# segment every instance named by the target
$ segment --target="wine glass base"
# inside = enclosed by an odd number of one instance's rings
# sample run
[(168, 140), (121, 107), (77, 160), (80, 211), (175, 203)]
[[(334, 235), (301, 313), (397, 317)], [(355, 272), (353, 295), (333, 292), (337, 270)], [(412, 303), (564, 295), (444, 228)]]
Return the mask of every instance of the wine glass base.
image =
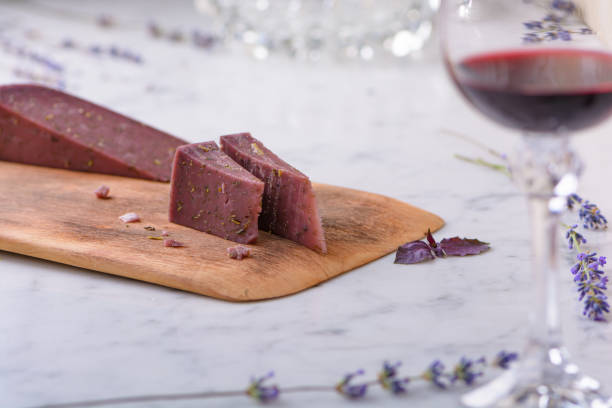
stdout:
[(537, 353), (528, 353), (517, 366), (485, 385), (462, 396), (461, 401), (464, 406), (472, 408), (483, 408), (487, 407), (504, 408), (516, 407), (551, 408), (612, 408), (612, 398), (605, 397), (599, 392), (600, 386), (598, 381), (580, 373), (576, 365), (568, 362), (566, 354), (562, 348), (550, 348), (541, 350)]

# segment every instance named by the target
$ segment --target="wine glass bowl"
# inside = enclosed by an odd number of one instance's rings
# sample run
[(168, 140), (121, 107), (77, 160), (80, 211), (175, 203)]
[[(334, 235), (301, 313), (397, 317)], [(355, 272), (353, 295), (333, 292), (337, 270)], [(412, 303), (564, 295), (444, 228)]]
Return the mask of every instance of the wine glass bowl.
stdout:
[(472, 407), (604, 408), (612, 406), (612, 400), (601, 395), (598, 381), (582, 374), (572, 361), (563, 345), (558, 306), (558, 242), (559, 216), (566, 208), (566, 197), (575, 192), (580, 163), (570, 146), (569, 137), (572, 133), (600, 123), (612, 114), (612, 54), (576, 16), (574, 3), (567, 0), (443, 0), (439, 17), (442, 51), (447, 70), (458, 89), (469, 103), (485, 116), (501, 125), (522, 132), (523, 145), (510, 160), (513, 178), (527, 197), (531, 226), (532, 248), (531, 265), (534, 297), (530, 318), (530, 334), (519, 363), (510, 371), (486, 385), (463, 396), (462, 404)]
[(566, 48), (527, 48), (523, 49), (482, 54), (467, 58), (458, 63), (448, 62), (454, 81), (463, 94), (477, 109), (488, 117), (505, 126), (528, 132), (554, 133), (573, 132), (598, 124), (607, 118), (612, 110), (612, 55), (606, 52)]

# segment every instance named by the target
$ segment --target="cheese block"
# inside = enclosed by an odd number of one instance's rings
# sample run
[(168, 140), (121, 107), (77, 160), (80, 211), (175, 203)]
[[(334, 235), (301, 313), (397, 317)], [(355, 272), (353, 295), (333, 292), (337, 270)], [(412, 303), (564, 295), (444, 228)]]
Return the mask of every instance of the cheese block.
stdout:
[(258, 220), (260, 229), (271, 232), (301, 244), (318, 252), (326, 253), (326, 244), (322, 225), (314, 193), (309, 178), (305, 175), (281, 159), (248, 133), (221, 136), (221, 149), (252, 174), (265, 183), (261, 215)]
[(51, 167), (163, 181), (170, 179), (172, 161), (177, 147), (187, 142), (127, 117), (71, 95), (52, 89), (35, 85), (0, 85), (0, 160), (4, 160)]
[(214, 141), (181, 146), (178, 148), (174, 159), (171, 183), (169, 217), (170, 221), (240, 243), (255, 243), (258, 236), (258, 218), (261, 211), (261, 207), (264, 183), (252, 175), (219, 149)]

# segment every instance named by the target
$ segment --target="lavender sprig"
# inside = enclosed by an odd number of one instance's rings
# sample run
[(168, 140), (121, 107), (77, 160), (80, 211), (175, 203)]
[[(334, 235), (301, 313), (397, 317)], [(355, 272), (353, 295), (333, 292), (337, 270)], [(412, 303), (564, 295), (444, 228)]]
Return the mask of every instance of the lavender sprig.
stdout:
[(42, 73), (39, 69), (33, 70), (27, 67), (16, 67), (11, 71), (15, 77), (26, 79), (33, 82), (40, 83), (60, 89), (64, 89), (66, 85), (63, 75), (65, 71), (64, 66), (50, 56), (28, 49), (25, 45), (15, 43), (13, 40), (5, 37), (0, 37), (0, 50), (5, 53), (13, 56), (19, 59), (33, 64), (38, 68), (42, 69)]
[(152, 21), (147, 23), (146, 28), (150, 36), (156, 39), (165, 39), (170, 42), (175, 43), (183, 43), (189, 41), (194, 47), (204, 49), (211, 49), (220, 42), (220, 38), (212, 33), (206, 32), (199, 30), (192, 30), (189, 36), (182, 31), (177, 29), (171, 30), (166, 30), (156, 22)]
[(584, 301), (583, 315), (592, 320), (597, 321), (605, 321), (605, 314), (610, 313), (610, 307), (605, 294), (607, 290), (608, 278), (602, 268), (607, 262), (606, 257), (597, 257), (597, 253), (583, 253), (577, 255), (578, 262), (570, 269), (578, 286), (577, 290), (579, 294), (579, 301)]
[[(314, 392), (336, 392), (350, 399), (359, 399), (365, 396), (369, 386), (379, 385), (396, 395), (405, 394), (407, 384), (419, 380), (424, 380), (433, 384), (438, 388), (444, 388), (459, 382), (463, 382), (468, 386), (472, 385), (482, 374), (486, 363), (483, 357), (473, 360), (463, 356), (451, 372), (445, 372), (444, 366), (439, 360), (435, 360), (421, 375), (400, 378), (398, 370), (402, 362), (391, 364), (385, 361), (377, 380), (365, 382), (360, 384), (351, 384), (355, 377), (363, 375), (365, 371), (361, 370), (347, 374), (334, 386), (315, 386), (309, 385), (286, 387), (282, 389), (283, 394)], [(247, 389), (243, 390), (210, 391), (190, 393), (147, 395), (122, 397), (54, 404), (48, 404), (29, 408), (69, 408), (103, 406), (140, 402), (169, 401), (234, 397), (245, 395), (261, 403), (273, 402), (280, 397), (281, 389), (276, 385), (264, 385), (266, 381), (274, 376), (273, 371), (263, 376), (252, 378)], [(490, 366), (494, 368), (508, 369), (511, 362), (515, 361), (518, 357), (517, 353), (502, 350), (498, 353)]]
[(589, 35), (594, 33), (590, 28), (583, 27), (578, 30), (569, 29), (564, 26), (569, 18), (576, 12), (576, 6), (572, 1), (566, 0), (552, 0), (548, 6), (548, 13), (540, 20), (535, 20), (527, 21), (523, 23), (526, 29), (531, 31), (524, 34), (523, 39), (524, 43), (536, 43), (544, 41), (552, 41), (556, 40), (567, 41), (572, 41), (572, 34)]
[(118, 59), (138, 64), (142, 64), (144, 61), (141, 55), (126, 48), (119, 47), (115, 45), (105, 46), (94, 44), (88, 46), (80, 45), (74, 40), (66, 37), (60, 44), (61, 47), (67, 50), (74, 50), (84, 52), (96, 56), (108, 56), (112, 58)]

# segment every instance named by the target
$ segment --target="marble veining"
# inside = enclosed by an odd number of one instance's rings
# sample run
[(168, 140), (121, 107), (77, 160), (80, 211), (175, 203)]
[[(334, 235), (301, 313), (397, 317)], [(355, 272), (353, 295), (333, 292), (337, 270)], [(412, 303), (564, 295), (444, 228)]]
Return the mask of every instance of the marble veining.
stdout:
[[(492, 249), (482, 256), (442, 260), (411, 266), (393, 265), (393, 254), (294, 296), (255, 303), (231, 303), (0, 251), (0, 406), (14, 408), (63, 401), (140, 394), (243, 388), (251, 376), (275, 370), (279, 385), (333, 384), (346, 372), (362, 368), (373, 379), (384, 360), (403, 360), (405, 373), (417, 373), (436, 357), (451, 364), (462, 355), (492, 355), (501, 349), (521, 349), (530, 299), (529, 236), (525, 203), (506, 176), (453, 159), (453, 153), (484, 156), (478, 148), (444, 131), (449, 129), (466, 134), (501, 151), (510, 151), (517, 137), (485, 121), (464, 103), (450, 84), (432, 48), (426, 59), (387, 66), (295, 63), (281, 58), (257, 63), (237, 53), (195, 51), (151, 40), (138, 28), (102, 31), (89, 22), (64, 19), (16, 2), (0, 3), (1, 21), (13, 21), (0, 34), (17, 37), (24, 30), (36, 28), (46, 41), (70, 36), (102, 43), (118, 43), (140, 50), (146, 61), (141, 67), (76, 53), (57, 53), (67, 68), (68, 90), (194, 142), (213, 139), (222, 134), (247, 130), (316, 181), (371, 191), (404, 200), (441, 215), (448, 223), (437, 237), (461, 235), (492, 242)], [(612, 392), (612, 326), (583, 320), (569, 273), (572, 258), (565, 254), (562, 260), (561, 307), (567, 342), (577, 362)], [(580, 192), (599, 204), (605, 214), (612, 214), (612, 197), (607, 180), (611, 174), (612, 122), (575, 139), (575, 144), (587, 164)], [(383, 407), (455, 407), (463, 388), (442, 393), (419, 384), (406, 397), (394, 398), (375, 388), (360, 406)], [(332, 407), (352, 405), (334, 394), (313, 393), (285, 395), (278, 406), (305, 407)], [(134, 16), (135, 22), (164, 18), (159, 2), (114, 2), (112, 14)], [(223, 400), (148, 403), (129, 406), (176, 408), (256, 406), (242, 397)], [(198, 24), (189, 1), (177, 2), (164, 21), (167, 25)], [(590, 234), (592, 248), (612, 256), (612, 238), (609, 233)], [(15, 82), (9, 64), (0, 66), (0, 84)], [(101, 12), (102, 3), (84, 2), (77, 7), (95, 15)], [(56, 7), (72, 8), (78, 2), (61, 0)]]

